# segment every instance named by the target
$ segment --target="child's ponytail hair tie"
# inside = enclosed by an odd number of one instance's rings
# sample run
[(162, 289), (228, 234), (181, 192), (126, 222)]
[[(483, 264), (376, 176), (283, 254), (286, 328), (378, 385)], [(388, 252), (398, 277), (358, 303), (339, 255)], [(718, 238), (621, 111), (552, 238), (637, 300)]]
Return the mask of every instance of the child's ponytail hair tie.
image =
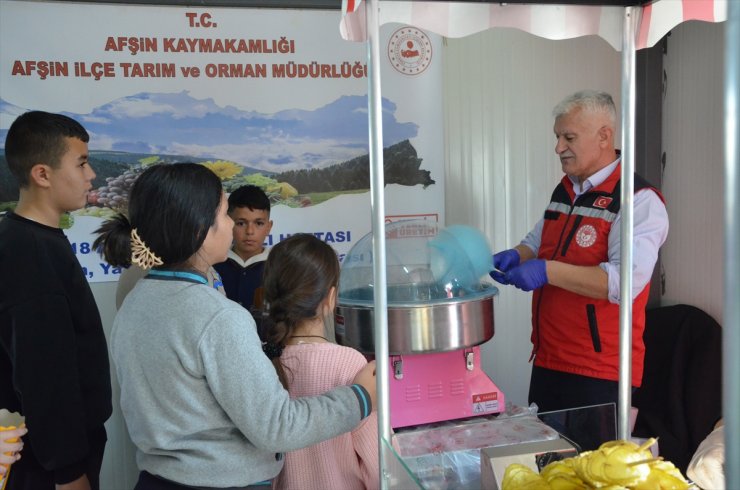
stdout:
[(271, 360), (275, 359), (280, 357), (283, 351), (283, 346), (269, 342), (262, 342), (262, 349), (266, 356)]

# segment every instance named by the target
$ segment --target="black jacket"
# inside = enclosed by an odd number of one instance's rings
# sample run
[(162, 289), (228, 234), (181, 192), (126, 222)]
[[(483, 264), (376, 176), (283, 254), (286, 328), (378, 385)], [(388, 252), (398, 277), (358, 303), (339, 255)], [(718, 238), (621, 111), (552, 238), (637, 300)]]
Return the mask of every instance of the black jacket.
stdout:
[(633, 405), (639, 410), (633, 435), (640, 437), (658, 437), (660, 455), (677, 466), (684, 474), (692, 456), (701, 442), (711, 431), (722, 414), (722, 330), (718, 323), (704, 311), (690, 305), (676, 305), (647, 310), (644, 338), (646, 348), (645, 367), (642, 385), (633, 396)]
[(53, 473), (56, 481), (70, 481), (85, 472), (85, 462), (90, 448), (89, 433), (98, 434), (112, 412), (110, 372), (107, 345), (98, 309), (82, 269), (67, 238), (60, 229), (45, 226), (10, 213), (0, 221), (0, 407), (25, 415), (29, 430), (21, 460), (13, 466), (13, 472), (22, 472), (25, 466), (43, 469)]

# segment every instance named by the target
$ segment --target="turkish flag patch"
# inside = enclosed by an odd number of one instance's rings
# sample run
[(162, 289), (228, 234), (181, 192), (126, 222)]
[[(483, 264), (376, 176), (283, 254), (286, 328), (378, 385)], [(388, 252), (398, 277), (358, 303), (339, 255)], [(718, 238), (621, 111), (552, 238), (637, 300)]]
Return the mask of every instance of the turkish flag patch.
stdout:
[(593, 206), (597, 208), (605, 209), (610, 205), (613, 200), (613, 198), (609, 197), (602, 197), (604, 196), (597, 198), (594, 202)]

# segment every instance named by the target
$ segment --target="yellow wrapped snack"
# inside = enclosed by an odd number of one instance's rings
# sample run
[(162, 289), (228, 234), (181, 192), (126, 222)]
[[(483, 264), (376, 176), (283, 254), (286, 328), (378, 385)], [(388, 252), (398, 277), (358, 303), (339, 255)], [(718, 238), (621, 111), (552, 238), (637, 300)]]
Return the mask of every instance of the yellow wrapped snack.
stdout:
[(520, 464), (511, 464), (506, 469), (502, 484), (502, 490), (550, 490), (550, 487), (544, 478), (530, 468)]
[(592, 488), (587, 485), (575, 475), (557, 474), (546, 480), (551, 490), (588, 490)]
[(612, 441), (602, 444), (597, 450), (584, 452), (575, 457), (553, 462), (544, 467), (540, 474), (521, 464), (512, 464), (507, 467), (501, 490), (592, 490), (688, 490), (697, 488), (688, 483), (679, 470), (671, 463), (652, 456), (649, 447), (655, 443), (656, 439), (651, 439), (641, 446), (629, 441)]
[(652, 455), (635, 444), (629, 441), (617, 441), (617, 444), (607, 443), (600, 448), (606, 455), (606, 460), (603, 469), (603, 482), (610, 484), (626, 486), (634, 485), (646, 479), (650, 471), (650, 467), (647, 463), (639, 464), (639, 462), (652, 459)]
[(561, 476), (566, 476), (577, 477), (574, 467), (575, 458), (569, 458), (558, 461), (555, 461), (547, 465), (540, 473), (542, 477), (549, 482), (553, 478)]
[(680, 472), (672, 463), (665, 461), (658, 461), (651, 465), (651, 470), (646, 480), (633, 487), (634, 490), (685, 490), (690, 488), (690, 484), (684, 479)]

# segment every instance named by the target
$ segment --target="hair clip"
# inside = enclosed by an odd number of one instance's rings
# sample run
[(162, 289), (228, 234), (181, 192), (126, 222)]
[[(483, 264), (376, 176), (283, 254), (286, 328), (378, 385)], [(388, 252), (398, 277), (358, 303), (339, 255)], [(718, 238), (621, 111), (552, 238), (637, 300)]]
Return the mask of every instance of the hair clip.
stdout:
[(144, 269), (151, 269), (152, 267), (162, 265), (163, 261), (147, 247), (143, 241), (139, 236), (136, 228), (131, 230), (131, 262), (139, 266)]

